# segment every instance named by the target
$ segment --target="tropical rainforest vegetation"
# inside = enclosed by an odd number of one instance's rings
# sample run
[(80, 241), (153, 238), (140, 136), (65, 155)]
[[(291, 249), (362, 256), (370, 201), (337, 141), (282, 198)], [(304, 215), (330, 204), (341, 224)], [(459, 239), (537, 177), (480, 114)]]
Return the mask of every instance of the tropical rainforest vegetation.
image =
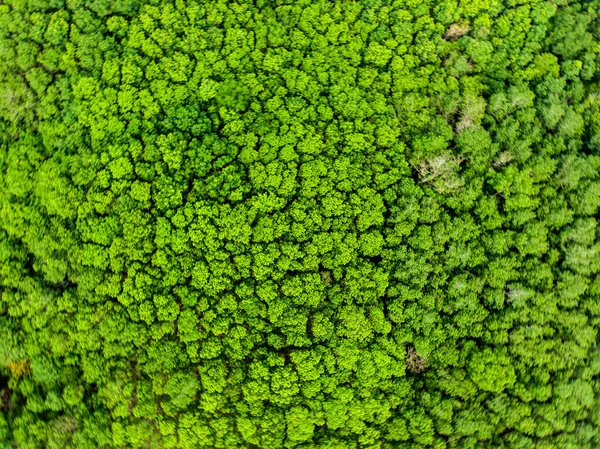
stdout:
[(578, 449), (600, 447), (600, 37), (599, 0), (19, 0), (0, 0), (0, 449), (175, 448)]

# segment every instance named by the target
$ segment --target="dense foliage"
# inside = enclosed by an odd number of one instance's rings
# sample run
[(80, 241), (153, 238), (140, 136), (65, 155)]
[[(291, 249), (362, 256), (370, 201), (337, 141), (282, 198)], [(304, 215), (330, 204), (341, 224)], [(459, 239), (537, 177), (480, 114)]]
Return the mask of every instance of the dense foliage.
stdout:
[(600, 227), (600, 0), (371, 0), (330, 2), (323, 0), (0, 0), (0, 449), (69, 448), (463, 448), (575, 449), (600, 447)]

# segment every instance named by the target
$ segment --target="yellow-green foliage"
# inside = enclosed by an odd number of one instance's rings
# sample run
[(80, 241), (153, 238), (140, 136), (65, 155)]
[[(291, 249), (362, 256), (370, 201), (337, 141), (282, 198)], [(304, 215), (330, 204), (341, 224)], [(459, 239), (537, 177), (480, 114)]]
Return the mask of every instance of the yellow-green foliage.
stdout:
[(597, 346), (600, 323), (600, 5), (599, 0), (0, 0), (0, 449), (174, 448), (565, 449), (600, 448), (600, 351)]

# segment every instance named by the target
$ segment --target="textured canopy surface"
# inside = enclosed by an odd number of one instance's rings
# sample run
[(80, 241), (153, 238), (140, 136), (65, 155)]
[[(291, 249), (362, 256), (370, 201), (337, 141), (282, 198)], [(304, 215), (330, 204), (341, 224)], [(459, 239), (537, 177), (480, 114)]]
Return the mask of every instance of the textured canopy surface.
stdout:
[(218, 448), (443, 449), (591, 449), (600, 447), (600, 353), (597, 342), (600, 319), (600, 4), (598, 0), (364, 0), (358, 1), (254, 0), (2, 0), (0, 10), (0, 449)]

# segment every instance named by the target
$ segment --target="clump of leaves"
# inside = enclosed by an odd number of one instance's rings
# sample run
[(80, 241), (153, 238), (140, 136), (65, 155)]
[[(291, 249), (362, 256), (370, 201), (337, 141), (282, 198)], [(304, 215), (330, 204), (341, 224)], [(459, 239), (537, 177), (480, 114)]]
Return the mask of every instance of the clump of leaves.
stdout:
[(18, 360), (9, 362), (8, 362), (7, 366), (11, 373), (13, 377), (18, 377), (31, 374), (31, 364), (30, 360)]

